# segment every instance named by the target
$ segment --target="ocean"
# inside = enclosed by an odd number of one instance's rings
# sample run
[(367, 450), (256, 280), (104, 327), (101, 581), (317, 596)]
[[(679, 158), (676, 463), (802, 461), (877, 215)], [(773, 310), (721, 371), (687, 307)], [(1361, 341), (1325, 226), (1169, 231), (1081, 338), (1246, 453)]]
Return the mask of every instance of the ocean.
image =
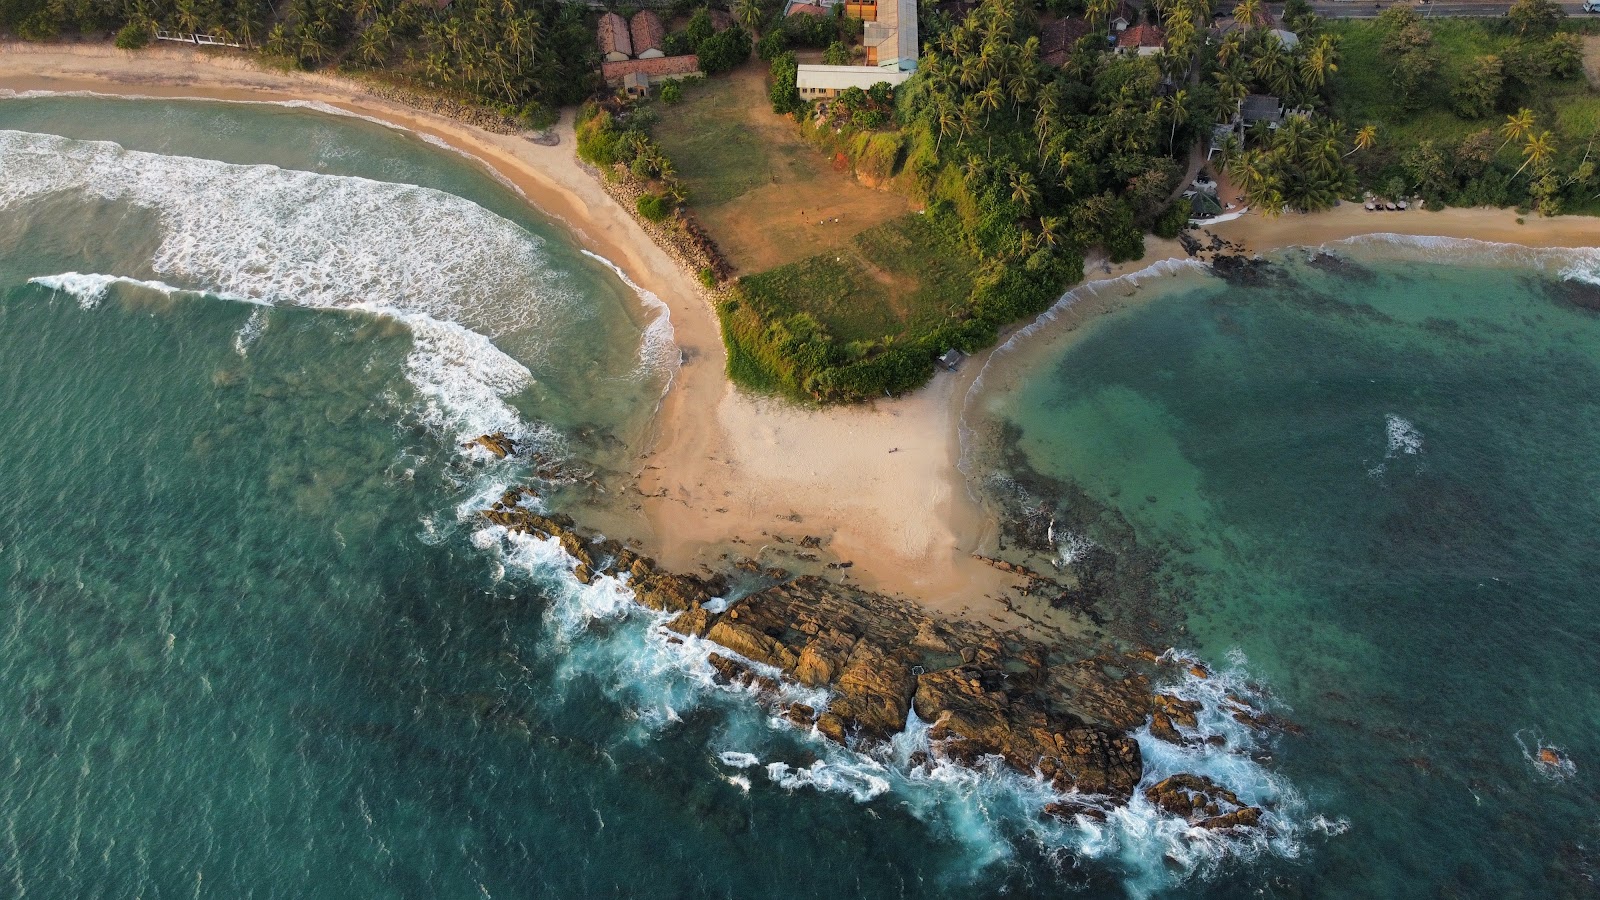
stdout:
[(1080, 298), (1121, 305), (1071, 332), (1047, 324), (1005, 348), (970, 401), (968, 424), (1011, 450), (1012, 471), (999, 466), (997, 448), (968, 458), (972, 476), (1006, 486), (1017, 468), (1081, 490), (1080, 504), (1097, 509), (1081, 532), (1056, 533), (1064, 569), (1104, 540), (1107, 511), (1160, 551), (1179, 603), (1170, 625), (1185, 632), (1185, 648), (1259, 683), (1303, 733), (1282, 735), (1270, 749), (1269, 770), (1288, 782), (1319, 825), (1293, 853), (1271, 855), (1190, 890), (1207, 895), (1325, 896), (1448, 897), (1593, 896), (1600, 873), (1600, 654), (1600, 480), (1600, 251), (1541, 251), (1439, 239), (1372, 238), (1274, 254), (1242, 284), (1179, 262), (1080, 290)]
[[(927, 740), (917, 727), (879, 756), (853, 754), (770, 718), (738, 691), (713, 686), (704, 645), (672, 643), (618, 581), (578, 584), (560, 547), (484, 526), (472, 513), (507, 487), (543, 475), (540, 503), (581, 516), (591, 478), (629, 470), (677, 359), (664, 311), (466, 158), (385, 125), (306, 106), (39, 96), (0, 99), (0, 501), (0, 891), (15, 897), (239, 896), (732, 897), (1559, 895), (1592, 891), (1597, 717), (1593, 616), (1597, 365), (1600, 331), (1587, 291), (1545, 256), (1487, 258), (1455, 247), (1342, 247), (1338, 264), (1287, 257), (1254, 287), (1186, 271), (1140, 289), (1159, 296), (1000, 358), (1031, 373), (1007, 386), (997, 371), (968, 414), (973, 428), (1007, 434), (1027, 466), (1130, 524), (1184, 602), (1160, 606), (1183, 650), (1219, 671), (1172, 687), (1206, 702), (1202, 725), (1227, 746), (1183, 751), (1139, 735), (1154, 772), (1198, 769), (1271, 808), (1268, 831), (1249, 838), (1198, 835), (1140, 803), (1102, 825), (1041, 822), (1042, 785), (1004, 772), (904, 765)], [(1259, 743), (1225, 715), (1227, 690), (1263, 697), (1304, 731)], [(462, 443), (491, 430), (514, 436), (531, 455), (504, 461)], [(1059, 535), (1063, 568), (1107, 537), (1088, 528)], [(1009, 475), (977, 453), (969, 469), (979, 488)], [(1536, 766), (1540, 746), (1561, 747), (1572, 771)]]

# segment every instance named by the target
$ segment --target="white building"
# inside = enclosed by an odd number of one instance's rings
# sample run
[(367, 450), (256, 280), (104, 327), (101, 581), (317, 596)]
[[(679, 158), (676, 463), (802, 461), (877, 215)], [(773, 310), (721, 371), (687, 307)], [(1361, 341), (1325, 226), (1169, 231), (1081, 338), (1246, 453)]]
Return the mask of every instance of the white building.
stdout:
[(831, 98), (851, 87), (866, 90), (881, 82), (896, 86), (910, 79), (912, 72), (868, 66), (851, 66), (800, 64), (797, 73), (797, 86), (802, 100), (810, 100)]

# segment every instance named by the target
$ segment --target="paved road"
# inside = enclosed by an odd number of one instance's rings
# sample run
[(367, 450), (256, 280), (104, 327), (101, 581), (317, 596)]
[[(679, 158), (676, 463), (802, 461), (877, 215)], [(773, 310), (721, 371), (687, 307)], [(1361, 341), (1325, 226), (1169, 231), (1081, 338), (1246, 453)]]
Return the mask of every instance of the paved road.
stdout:
[[(1419, 13), (1429, 17), (1502, 17), (1509, 10), (1511, 3), (1498, 0), (1435, 0), (1431, 2), (1414, 4)], [(1316, 0), (1311, 4), (1318, 15), (1329, 18), (1371, 18), (1395, 3), (1390, 0)], [(1580, 2), (1565, 2), (1560, 4), (1571, 17), (1592, 17), (1600, 22), (1600, 13), (1583, 13)]]

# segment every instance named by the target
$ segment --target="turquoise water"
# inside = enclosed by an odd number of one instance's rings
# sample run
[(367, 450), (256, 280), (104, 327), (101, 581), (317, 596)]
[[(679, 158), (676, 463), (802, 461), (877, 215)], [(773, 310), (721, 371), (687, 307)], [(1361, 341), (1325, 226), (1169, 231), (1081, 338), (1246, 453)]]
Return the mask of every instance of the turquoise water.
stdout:
[[(1304, 734), (1278, 740), (1271, 764), (1328, 823), (1298, 858), (1269, 855), (1234, 876), (1185, 886), (1196, 893), (1231, 897), (1247, 884), (1280, 896), (1590, 896), (1600, 872), (1600, 801), (1596, 788), (1600, 736), (1600, 543), (1600, 289), (1572, 276), (1600, 272), (1594, 253), (1530, 254), (1476, 245), (1424, 241), (1386, 249), (1376, 242), (1338, 247), (1344, 263), (1285, 253), (1268, 281), (1245, 287), (1200, 274), (1154, 275), (1142, 290), (1154, 296), (1095, 322), (1071, 340), (1039, 338), (996, 366), (995, 383), (1020, 366), (1031, 375), (979, 400), (975, 413), (1015, 426), (1026, 464), (1128, 517), (1144, 542), (1165, 548), (1189, 649), (1234, 664), (1264, 683)], [(1576, 772), (1549, 771), (1533, 762), (1541, 742), (1565, 752)], [(1064, 546), (1098, 537), (1091, 533), (1058, 537)]]
[[(638, 896), (961, 896), (1081, 887), (1112, 894), (1139, 866), (1083, 865), (1062, 850), (1085, 837), (1037, 820), (1039, 786), (1010, 775), (905, 764), (927, 741), (914, 733), (879, 758), (858, 756), (776, 722), (738, 693), (714, 687), (702, 645), (674, 645), (617, 581), (579, 586), (558, 548), (477, 525), (471, 514), (531, 466), (461, 449), (460, 441), (493, 428), (512, 432), (573, 471), (628, 466), (670, 371), (673, 349), (653, 307), (464, 159), (379, 125), (304, 109), (83, 98), (0, 100), (0, 427), (8, 448), (0, 463), (0, 892), (10, 896)], [(576, 505), (593, 498), (549, 484), (547, 494)]]
[[(1154, 772), (1200, 769), (1274, 809), (1269, 836), (1203, 841), (1143, 804), (1100, 828), (1039, 821), (1047, 791), (1013, 774), (907, 765), (927, 739), (917, 728), (876, 756), (857, 755), (791, 729), (712, 681), (703, 646), (673, 644), (618, 582), (578, 585), (558, 548), (477, 525), (470, 513), (533, 465), (461, 449), (461, 440), (502, 428), (573, 471), (628, 470), (676, 357), (659, 310), (465, 158), (375, 123), (286, 106), (39, 97), (0, 102), (0, 484), (0, 892), (13, 896), (1115, 896), (1127, 894), (1322, 896), (1581, 892), (1594, 841), (1595, 629), (1584, 613), (1591, 576), (1596, 322), (1531, 267), (1369, 267), (1332, 273), (1298, 266), (1270, 290), (1177, 279), (1161, 299), (1106, 319), (994, 404), (1020, 425), (1030, 463), (1121, 512), (1183, 579), (1188, 647), (1225, 673), (1177, 688), (1208, 700), (1206, 726), (1256, 758), (1208, 749), (1190, 758), (1140, 736)], [(1221, 690), (1268, 692), (1307, 733), (1255, 745), (1221, 711)], [(1560, 745), (1578, 766), (1565, 781), (1539, 775), (1517, 743)], [(544, 501), (578, 513), (593, 495), (549, 483)]]

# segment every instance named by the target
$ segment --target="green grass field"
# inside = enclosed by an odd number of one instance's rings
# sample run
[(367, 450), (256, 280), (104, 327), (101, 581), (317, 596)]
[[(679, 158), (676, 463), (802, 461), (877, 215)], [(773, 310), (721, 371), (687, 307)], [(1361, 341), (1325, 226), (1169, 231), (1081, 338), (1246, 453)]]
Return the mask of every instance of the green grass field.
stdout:
[(862, 232), (846, 247), (742, 279), (745, 290), (776, 310), (811, 313), (838, 343), (869, 341), (900, 334), (913, 341), (918, 331), (937, 326), (964, 303), (971, 292), (975, 261), (939, 233), (922, 215), (912, 214)]
[(803, 180), (812, 169), (786, 157), (807, 152), (797, 141), (784, 144), (771, 141), (761, 128), (751, 126), (750, 105), (763, 99), (734, 77), (722, 77), (687, 83), (682, 102), (672, 106), (656, 105), (659, 118), (651, 133), (663, 146), (688, 189), (694, 205), (702, 207), (725, 203), (773, 181), (775, 175), (791, 180)]

